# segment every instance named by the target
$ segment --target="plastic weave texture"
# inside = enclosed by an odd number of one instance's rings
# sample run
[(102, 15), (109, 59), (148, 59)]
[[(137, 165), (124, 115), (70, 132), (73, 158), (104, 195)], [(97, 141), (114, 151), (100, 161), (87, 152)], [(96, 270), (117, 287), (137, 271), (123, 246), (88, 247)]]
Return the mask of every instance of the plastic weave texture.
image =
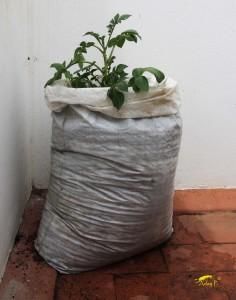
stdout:
[(95, 112), (79, 105), (68, 105), (58, 112), (52, 112), (53, 121), (51, 155), (51, 174), (48, 194), (35, 246), (40, 255), (52, 266), (62, 273), (77, 273), (97, 268), (124, 259), (152, 248), (156, 246), (169, 238), (172, 232), (172, 222), (174, 181), (180, 144), (182, 124), (178, 113), (162, 116), (146, 118), (123, 119), (113, 118), (99, 112)]

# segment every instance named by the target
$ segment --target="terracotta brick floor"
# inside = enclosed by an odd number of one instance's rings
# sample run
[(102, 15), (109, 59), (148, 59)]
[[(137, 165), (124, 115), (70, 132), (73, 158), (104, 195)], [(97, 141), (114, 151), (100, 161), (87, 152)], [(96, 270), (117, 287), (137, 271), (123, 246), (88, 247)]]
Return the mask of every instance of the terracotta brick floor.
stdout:
[[(92, 272), (88, 272), (77, 275), (60, 275), (43, 261), (34, 250), (33, 245), (38, 226), (45, 197), (45, 191), (35, 191), (32, 196), (26, 208), (22, 224), (15, 241), (15, 245), (10, 257), (3, 280), (0, 286), (0, 300), (92, 300), (206, 300), (236, 300), (236, 190), (190, 190), (186, 191), (176, 191), (175, 198), (174, 233), (171, 239), (163, 245), (143, 254), (122, 262)], [(213, 279), (205, 286), (200, 285), (194, 280), (204, 275), (212, 275)], [(218, 282), (213, 288), (209, 285)]]

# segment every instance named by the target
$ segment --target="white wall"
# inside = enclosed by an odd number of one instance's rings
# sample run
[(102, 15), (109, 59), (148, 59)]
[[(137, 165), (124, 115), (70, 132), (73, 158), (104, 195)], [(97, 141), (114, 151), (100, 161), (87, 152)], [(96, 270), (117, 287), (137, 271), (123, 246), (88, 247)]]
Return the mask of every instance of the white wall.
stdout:
[(156, 66), (163, 70), (178, 81), (181, 88), (183, 101), (182, 112), (184, 123), (183, 139), (177, 178), (177, 188), (204, 187), (236, 187), (236, 83), (236, 32), (236, 2), (232, 0), (225, 1), (221, 0), (200, 0), (196, 1), (190, 0), (169, 1), (153, 0), (120, 1), (108, 0), (93, 1), (69, 0), (42, 0), (34, 2), (34, 53), (35, 58), (34, 71), (34, 103), (35, 107), (34, 116), (34, 184), (38, 187), (46, 187), (48, 182), (49, 166), (49, 146), (51, 127), (50, 116), (43, 99), (43, 84), (49, 77), (51, 73), (48, 67), (52, 62), (60, 62), (66, 58), (70, 58), (83, 33), (89, 30), (102, 31), (110, 18), (117, 12), (124, 13), (131, 13), (134, 17), (127, 22), (127, 28), (135, 28), (143, 35), (143, 40), (137, 45), (131, 44), (121, 51), (118, 56), (120, 62), (127, 63), (132, 67), (139, 66)]
[(6, 263), (9, 252), (13, 244), (16, 233), (18, 229), (21, 217), (25, 203), (29, 196), (31, 188), (31, 151), (30, 142), (32, 109), (29, 96), (31, 90), (29, 80), (31, 78), (30, 69), (30, 64), (27, 59), (29, 46), (29, 26), (30, 18), (28, 14), (30, 7), (27, 1), (2, 0), (0, 3), (0, 70), (1, 74), (0, 91), (0, 152), (0, 280)]

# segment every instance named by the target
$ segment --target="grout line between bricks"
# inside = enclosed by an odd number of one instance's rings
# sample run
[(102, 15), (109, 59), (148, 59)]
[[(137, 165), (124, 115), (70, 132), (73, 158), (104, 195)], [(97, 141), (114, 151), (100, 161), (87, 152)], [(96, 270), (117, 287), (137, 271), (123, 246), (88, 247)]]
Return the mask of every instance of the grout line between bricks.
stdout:
[(174, 243), (170, 242), (169, 244), (162, 248), (165, 248), (171, 246), (189, 246), (193, 245), (191, 246), (202, 245), (235, 245), (236, 243), (236, 242), (214, 242), (202, 241), (204, 242), (188, 243)]
[(58, 296), (57, 298), (57, 283), (59, 275), (58, 271), (57, 273), (54, 286), (53, 296), (52, 300), (57, 300)]
[(197, 211), (183, 211), (185, 210), (178, 211), (174, 210), (174, 216), (185, 215), (203, 215), (207, 214), (222, 213), (227, 213), (231, 212), (232, 213), (236, 213), (236, 209), (223, 209), (221, 210), (213, 210), (199, 211), (195, 210)]
[(167, 270), (167, 272), (162, 272), (165, 273), (169, 273), (170, 272), (169, 267), (165, 254), (163, 250), (165, 248), (160, 248), (160, 250), (161, 256), (163, 260)]
[(117, 293), (116, 284), (115, 280), (115, 276), (113, 273), (112, 277), (114, 289), (115, 296), (115, 300), (118, 300)]
[(128, 275), (126, 276), (133, 275), (148, 274), (169, 274), (169, 271), (160, 271), (156, 270), (158, 271), (146, 271), (130, 272), (115, 273), (111, 274), (113, 273), (107, 273), (114, 276), (115, 277), (120, 277), (121, 275), (121, 278), (124, 274), (124, 276)]

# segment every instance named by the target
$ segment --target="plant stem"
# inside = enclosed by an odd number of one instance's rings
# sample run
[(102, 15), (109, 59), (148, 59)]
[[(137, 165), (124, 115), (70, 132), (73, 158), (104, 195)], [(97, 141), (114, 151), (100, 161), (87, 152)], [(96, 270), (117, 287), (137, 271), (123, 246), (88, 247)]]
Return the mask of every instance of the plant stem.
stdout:
[(103, 53), (103, 49), (102, 49), (95, 45), (91, 46), (99, 50), (99, 52)]
[(107, 57), (107, 51), (108, 45), (111, 39), (113, 32), (115, 28), (115, 26), (114, 26), (111, 31), (108, 37), (107, 43), (106, 44), (103, 48), (103, 52), (104, 66), (104, 71), (103, 76), (105, 77), (107, 76), (110, 69), (111, 65), (110, 61), (113, 53), (114, 51), (115, 46), (113, 46), (113, 47), (110, 54), (108, 58)]
[(108, 61), (109, 63), (111, 59), (115, 48), (117, 46), (113, 46), (108, 59)]
[[(86, 61), (82, 62), (87, 64), (94, 65), (103, 75), (103, 72), (101, 68), (94, 62)], [(77, 64), (77, 62), (73, 62), (73, 61), (69, 63), (66, 67), (66, 69), (67, 69), (76, 64)]]
[(94, 62), (85, 61), (82, 63), (85, 63), (90, 64), (94, 66), (102, 73), (102, 69)]

